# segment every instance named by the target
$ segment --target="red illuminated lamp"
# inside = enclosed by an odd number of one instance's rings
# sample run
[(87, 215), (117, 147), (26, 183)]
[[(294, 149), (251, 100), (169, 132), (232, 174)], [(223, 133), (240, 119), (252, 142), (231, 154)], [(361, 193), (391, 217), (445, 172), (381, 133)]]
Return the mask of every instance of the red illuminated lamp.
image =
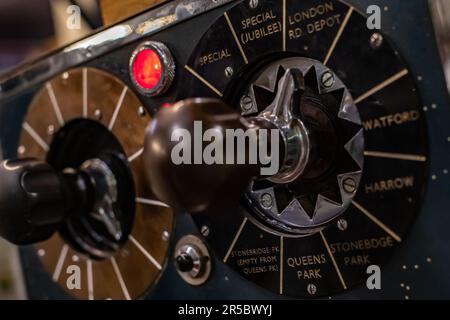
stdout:
[(134, 78), (139, 86), (143, 87), (142, 88), (151, 90), (155, 88), (160, 82), (162, 77), (162, 66), (161, 59), (155, 51), (151, 49), (144, 49), (137, 54), (132, 67), (132, 71)]
[(175, 66), (173, 58), (168, 48), (163, 44), (159, 42), (145, 42), (136, 49), (133, 54), (130, 61), (130, 72), (132, 80), (135, 86), (142, 94), (150, 96), (157, 96), (163, 94), (169, 88), (173, 81), (175, 73)]

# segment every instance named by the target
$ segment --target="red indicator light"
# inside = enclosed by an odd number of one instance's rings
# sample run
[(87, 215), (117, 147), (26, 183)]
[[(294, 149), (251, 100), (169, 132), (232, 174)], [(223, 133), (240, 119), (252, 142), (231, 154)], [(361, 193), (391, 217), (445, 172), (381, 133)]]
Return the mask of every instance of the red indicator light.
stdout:
[(131, 56), (130, 61), (129, 68), (131, 79), (135, 87), (141, 94), (152, 97), (159, 96), (163, 94), (169, 89), (173, 82), (175, 75), (175, 62), (168, 47), (164, 43), (152, 41), (147, 41), (138, 46)]
[(151, 49), (143, 49), (138, 52), (134, 59), (132, 67), (133, 76), (137, 84), (142, 88), (146, 90), (152, 90), (156, 88), (161, 81), (163, 73), (163, 67), (160, 56), (159, 57), (158, 53)]

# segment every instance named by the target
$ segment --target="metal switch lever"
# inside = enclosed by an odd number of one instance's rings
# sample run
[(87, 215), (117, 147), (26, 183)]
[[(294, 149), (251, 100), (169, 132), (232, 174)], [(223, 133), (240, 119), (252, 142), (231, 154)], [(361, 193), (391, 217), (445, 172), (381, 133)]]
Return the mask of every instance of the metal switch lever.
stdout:
[(0, 236), (15, 244), (22, 245), (34, 243), (48, 239), (59, 227), (68, 212), (68, 204), (65, 200), (64, 191), (65, 186), (62, 177), (55, 172), (48, 164), (32, 159), (21, 159), (19, 160), (7, 160), (2, 162), (0, 166)]
[[(192, 135), (196, 134), (195, 122), (201, 121), (203, 130), (213, 129), (219, 132), (221, 137), (228, 137), (225, 132), (229, 129), (256, 129), (277, 129), (278, 144), (274, 146), (270, 138), (266, 140), (257, 135), (258, 145), (265, 144), (265, 149), (269, 150), (272, 157), (276, 155), (279, 160), (279, 170), (266, 178), (277, 183), (289, 183), (297, 179), (305, 170), (310, 160), (310, 142), (308, 132), (301, 120), (293, 116), (293, 107), (299, 106), (305, 87), (301, 73), (295, 69), (288, 69), (280, 80), (275, 100), (259, 115), (253, 118), (244, 118), (220, 100), (199, 98), (181, 101), (171, 107), (160, 110), (147, 129), (144, 147), (144, 158), (147, 178), (156, 195), (176, 210), (194, 213), (228, 206), (237, 203), (252, 179), (259, 176), (263, 163), (242, 165), (236, 164), (186, 164), (176, 165), (171, 157), (171, 151), (179, 142), (173, 140), (173, 133), (180, 128), (186, 130)], [(203, 151), (194, 148), (194, 153)]]
[[(294, 82), (293, 76), (289, 71), (284, 82), (285, 87), (283, 92), (289, 91), (290, 95), (286, 99), (287, 93), (272, 105), (260, 116), (254, 118), (246, 119), (234, 111), (222, 101), (213, 99), (193, 99), (181, 101), (169, 108), (162, 108), (147, 129), (144, 147), (144, 159), (147, 177), (151, 187), (158, 197), (176, 210), (193, 213), (201, 212), (230, 206), (237, 203), (252, 179), (260, 176), (260, 172), (264, 165), (260, 163), (254, 164), (236, 164), (222, 163), (204, 164), (185, 163), (177, 165), (171, 158), (173, 148), (180, 142), (172, 140), (174, 131), (181, 128), (193, 135), (196, 133), (195, 122), (201, 121), (203, 130), (213, 129), (223, 137), (229, 137), (226, 133), (227, 129), (242, 130), (253, 129), (257, 131), (263, 129), (275, 129), (280, 143), (275, 146), (269, 140), (256, 135), (258, 145), (265, 144), (273, 158), (275, 152), (280, 160), (280, 169), (285, 168), (286, 160), (291, 164), (299, 160), (302, 164), (295, 173), (299, 175), (304, 168), (309, 154), (306, 129), (290, 117), (293, 96), (297, 86)], [(286, 141), (298, 141), (292, 138), (300, 136), (302, 144), (295, 143), (295, 147), (304, 148), (300, 150), (292, 150), (290, 144)], [(194, 148), (194, 152), (203, 151)], [(283, 170), (281, 179), (286, 174)]]

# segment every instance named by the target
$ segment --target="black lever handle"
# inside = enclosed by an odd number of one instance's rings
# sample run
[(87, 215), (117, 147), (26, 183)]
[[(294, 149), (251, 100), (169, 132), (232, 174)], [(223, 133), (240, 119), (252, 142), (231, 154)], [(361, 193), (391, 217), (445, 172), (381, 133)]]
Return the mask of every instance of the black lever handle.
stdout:
[(7, 160), (2, 162), (0, 166), (0, 236), (15, 244), (22, 245), (34, 243), (48, 239), (59, 227), (66, 214), (63, 190), (63, 183), (61, 177), (48, 164), (32, 159), (21, 159), (17, 160)]
[[(209, 129), (213, 129), (224, 138), (228, 129), (239, 130), (258, 129), (275, 129), (271, 122), (256, 118), (247, 120), (220, 100), (199, 98), (180, 101), (171, 107), (161, 109), (150, 124), (147, 130), (144, 146), (144, 159), (148, 181), (156, 196), (177, 211), (194, 213), (227, 207), (237, 203), (252, 179), (260, 174), (261, 164), (213, 163), (214, 164), (195, 163), (194, 154), (200, 152), (203, 156), (203, 150), (196, 150), (190, 141), (174, 139), (173, 135), (176, 130), (181, 128), (193, 136), (199, 133), (195, 123), (201, 121), (202, 129), (201, 135)], [(175, 164), (172, 157), (172, 152), (180, 142), (190, 144), (186, 147), (191, 150), (192, 163)], [(210, 143), (205, 141), (203, 147)], [(258, 138), (258, 144), (263, 142)]]
[(90, 212), (94, 203), (95, 191), (92, 186), (91, 177), (88, 171), (68, 169), (58, 173), (48, 163), (29, 158), (27, 159), (11, 159), (1, 162), (0, 167), (0, 236), (12, 243), (19, 245), (32, 244), (46, 240), (60, 229), (65, 219), (72, 216), (80, 215), (84, 212)]
[[(287, 69), (279, 82), (276, 96), (273, 102), (257, 116), (248, 119), (243, 117), (220, 100), (215, 99), (199, 98), (180, 101), (172, 107), (160, 110), (148, 127), (144, 147), (144, 158), (147, 178), (153, 190), (159, 198), (178, 211), (186, 211), (192, 213), (206, 211), (211, 208), (215, 210), (232, 205), (238, 201), (253, 178), (261, 176), (279, 184), (291, 183), (302, 175), (311, 161), (312, 147), (310, 134), (302, 120), (294, 116), (294, 110), (298, 107), (305, 90), (304, 79), (298, 69)], [(256, 134), (256, 144), (269, 152), (264, 155), (266, 159), (255, 164), (249, 161), (244, 164), (224, 162), (220, 163), (195, 163), (195, 157), (202, 157), (203, 148), (191, 146), (191, 139), (181, 141), (188, 144), (190, 158), (194, 152), (194, 162), (178, 164), (172, 160), (172, 152), (180, 142), (172, 136), (178, 128), (194, 136), (194, 141), (209, 129), (213, 129), (218, 133), (219, 139), (226, 137), (225, 145), (230, 142), (227, 133), (230, 129), (248, 131), (252, 128)], [(267, 159), (278, 160), (278, 168), (267, 171), (264, 166)], [(246, 159), (252, 151), (239, 149), (245, 154)], [(198, 122), (201, 122), (201, 128), (199, 133)], [(229, 150), (222, 151), (229, 156)], [(272, 139), (273, 135), (279, 139)]]

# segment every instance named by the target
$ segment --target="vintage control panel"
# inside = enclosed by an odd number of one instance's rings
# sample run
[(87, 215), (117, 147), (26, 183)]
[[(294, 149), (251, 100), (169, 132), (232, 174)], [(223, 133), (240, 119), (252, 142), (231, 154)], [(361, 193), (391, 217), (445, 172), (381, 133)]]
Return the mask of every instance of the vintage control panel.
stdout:
[[(402, 299), (450, 297), (448, 241), (449, 214), (450, 118), (449, 100), (427, 1), (349, 0), (309, 0), (193, 1), (173, 0), (110, 27), (4, 76), (0, 81), (0, 138), (4, 161), (0, 170), (0, 234), (20, 247), (29, 298), (122, 299), (251, 298)], [(172, 105), (188, 108), (190, 99), (199, 97), (196, 116), (205, 116), (201, 105), (214, 103), (220, 115), (234, 114), (242, 122), (265, 118), (271, 110), (271, 123), (286, 131), (285, 164), (280, 174), (267, 179), (252, 179), (241, 193), (237, 204), (197, 213), (180, 210), (161, 197), (149, 178), (159, 179), (155, 169), (170, 181), (171, 177), (148, 153), (166, 151), (164, 141), (149, 148), (147, 141), (161, 127), (175, 124), (191, 115), (168, 111)], [(218, 198), (229, 199), (246, 174), (224, 176), (224, 171), (216, 170), (205, 179)], [(174, 198), (202, 200), (200, 186), (206, 177), (179, 173), (179, 189), (170, 189)], [(368, 267), (375, 265), (382, 271), (382, 289), (370, 290), (366, 285)], [(366, 9), (371, 4), (381, 9), (382, 29), (368, 29)], [(81, 289), (70, 286), (73, 267), (82, 273)], [(224, 126), (216, 117), (210, 123)]]

